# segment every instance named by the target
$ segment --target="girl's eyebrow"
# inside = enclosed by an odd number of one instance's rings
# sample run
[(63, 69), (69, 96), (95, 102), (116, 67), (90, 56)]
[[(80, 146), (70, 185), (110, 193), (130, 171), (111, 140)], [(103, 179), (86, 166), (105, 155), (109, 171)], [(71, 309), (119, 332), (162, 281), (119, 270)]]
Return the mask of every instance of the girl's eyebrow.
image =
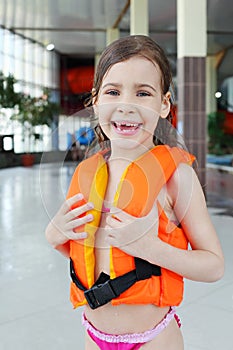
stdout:
[[(137, 86), (135, 87), (140, 88), (147, 87), (152, 89), (154, 92), (158, 92), (157, 91), (152, 85), (144, 83), (139, 83), (135, 85)], [(122, 85), (118, 83), (107, 83), (103, 85), (102, 88), (103, 89), (109, 86), (115, 87), (119, 87)]]
[(121, 86), (121, 84), (115, 83), (107, 83), (103, 85), (102, 88), (103, 89), (109, 86), (117, 87)]
[(157, 92), (157, 91), (152, 85), (144, 83), (140, 83), (142, 84), (137, 84), (135, 85), (139, 88), (147, 87), (151, 89), (155, 92)]

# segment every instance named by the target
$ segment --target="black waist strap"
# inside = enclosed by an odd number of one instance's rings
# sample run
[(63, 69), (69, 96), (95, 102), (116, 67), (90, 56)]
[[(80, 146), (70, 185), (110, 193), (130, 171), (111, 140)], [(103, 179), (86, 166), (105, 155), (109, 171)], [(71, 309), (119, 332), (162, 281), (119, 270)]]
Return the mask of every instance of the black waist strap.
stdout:
[(157, 276), (161, 276), (161, 269), (159, 266), (151, 264), (148, 262), (139, 258), (135, 258), (135, 269), (123, 275), (117, 277), (113, 279), (110, 279), (110, 276), (102, 272), (97, 280), (93, 286), (89, 289), (85, 288), (81, 282), (78, 278), (75, 272), (73, 262), (70, 258), (70, 273), (72, 280), (79, 289), (83, 291), (86, 299), (89, 305), (93, 309), (95, 309), (110, 302), (112, 299), (116, 298), (138, 281), (147, 279), (151, 277), (152, 275)]

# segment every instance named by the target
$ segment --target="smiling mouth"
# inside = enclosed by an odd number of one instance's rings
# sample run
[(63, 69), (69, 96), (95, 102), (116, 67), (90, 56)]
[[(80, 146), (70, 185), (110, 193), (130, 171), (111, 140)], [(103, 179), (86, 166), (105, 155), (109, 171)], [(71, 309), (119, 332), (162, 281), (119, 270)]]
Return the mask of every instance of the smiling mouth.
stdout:
[(142, 123), (124, 122), (118, 122), (114, 121), (110, 123), (114, 126), (114, 127), (117, 132), (120, 133), (129, 134), (133, 134), (141, 127)]

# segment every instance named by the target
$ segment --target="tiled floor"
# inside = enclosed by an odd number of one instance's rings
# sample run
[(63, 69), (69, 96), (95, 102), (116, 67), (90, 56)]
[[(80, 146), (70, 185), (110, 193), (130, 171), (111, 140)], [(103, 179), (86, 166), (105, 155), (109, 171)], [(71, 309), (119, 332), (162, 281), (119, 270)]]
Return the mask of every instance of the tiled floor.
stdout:
[[(69, 288), (68, 263), (55, 251), (48, 245), (44, 237), (44, 230), (50, 218), (64, 199), (70, 177), (74, 168), (74, 164), (48, 164), (29, 168), (20, 167), (0, 170), (0, 350), (64, 350), (84, 349), (83, 342), (83, 331), (80, 320), (81, 310), (73, 310), (69, 301)], [(217, 207), (209, 209), (223, 246), (226, 262), (226, 270), (224, 278), (219, 282), (212, 284), (206, 284), (186, 281), (185, 299), (179, 310), (183, 325), (183, 331), (187, 350), (233, 350), (233, 228), (233, 217), (226, 215), (222, 215), (225, 211)]]

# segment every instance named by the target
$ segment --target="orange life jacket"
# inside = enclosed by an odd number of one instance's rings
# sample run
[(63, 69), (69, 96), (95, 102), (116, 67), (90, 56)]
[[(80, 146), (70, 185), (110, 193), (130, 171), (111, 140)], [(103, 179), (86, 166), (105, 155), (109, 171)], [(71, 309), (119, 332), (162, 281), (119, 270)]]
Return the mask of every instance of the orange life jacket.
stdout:
[[(123, 174), (115, 196), (115, 206), (136, 217), (142, 217), (149, 213), (161, 189), (165, 185), (180, 163), (191, 164), (195, 158), (188, 153), (176, 147), (172, 148), (162, 145), (155, 147), (141, 156), (129, 165)], [(73, 176), (67, 196), (68, 198), (80, 192), (84, 195), (84, 199), (78, 205), (91, 201), (94, 205), (94, 209), (87, 212), (93, 214), (94, 221), (76, 229), (77, 234), (84, 231), (88, 232), (88, 238), (78, 241), (70, 241), (70, 255), (74, 270), (80, 281), (87, 289), (92, 287), (95, 282), (94, 272), (95, 268), (95, 254), (94, 250), (95, 236), (101, 217), (102, 208), (108, 181), (108, 169), (104, 157), (100, 152), (79, 164)], [(154, 304), (161, 307), (174, 305), (179, 305), (183, 297), (183, 277), (165, 268), (161, 268), (161, 275), (138, 281), (119, 296), (111, 300), (112, 305), (127, 304)], [(159, 230), (158, 235), (161, 240), (180, 249), (187, 249), (188, 242), (182, 228), (169, 221), (158, 202), (159, 214)], [(113, 279), (135, 269), (135, 261), (133, 257), (114, 247), (110, 247), (110, 278)], [(71, 301), (74, 307), (78, 307), (87, 303), (83, 290), (79, 289), (75, 283), (71, 281)]]

